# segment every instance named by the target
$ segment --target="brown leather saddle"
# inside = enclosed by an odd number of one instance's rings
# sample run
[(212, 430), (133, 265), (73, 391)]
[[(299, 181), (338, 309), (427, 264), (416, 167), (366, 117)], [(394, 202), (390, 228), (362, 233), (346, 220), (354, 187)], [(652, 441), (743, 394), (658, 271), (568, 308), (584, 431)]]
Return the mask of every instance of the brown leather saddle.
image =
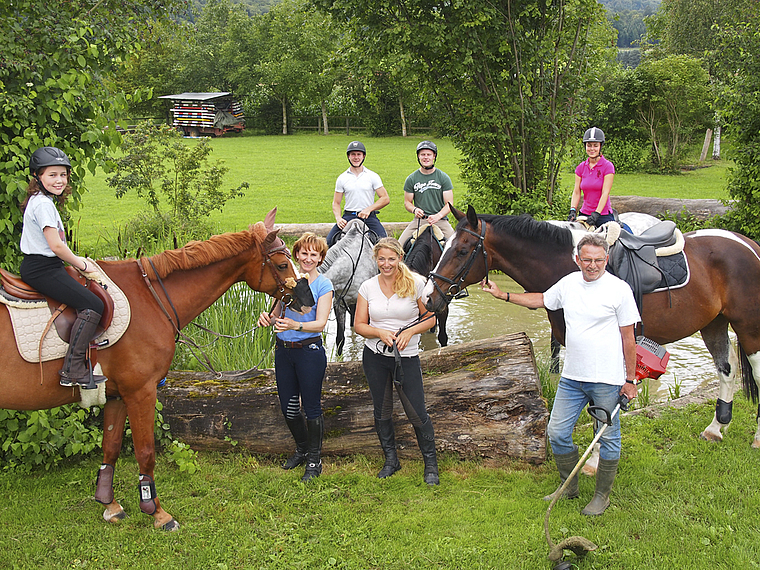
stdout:
[[(24, 282), (20, 277), (0, 268), (0, 280), (5, 297), (22, 301), (47, 301), (51, 314), (56, 315), (53, 321), (59, 336), (64, 342), (69, 343), (71, 329), (76, 318), (76, 310), (40, 293)], [(75, 279), (102, 300), (105, 308), (96, 332), (99, 337), (110, 325), (114, 314), (114, 305), (113, 300), (104, 286), (94, 281), (86, 279), (81, 273), (71, 266), (64, 267), (69, 275)]]

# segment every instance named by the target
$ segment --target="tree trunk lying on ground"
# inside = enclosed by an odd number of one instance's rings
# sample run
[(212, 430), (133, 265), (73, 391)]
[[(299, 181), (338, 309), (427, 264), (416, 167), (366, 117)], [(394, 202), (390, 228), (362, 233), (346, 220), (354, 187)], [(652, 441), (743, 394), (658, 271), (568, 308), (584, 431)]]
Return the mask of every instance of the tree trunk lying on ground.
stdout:
[[(540, 394), (540, 384), (530, 340), (523, 332), (484, 340), (469, 342), (421, 353), (427, 406), (435, 427), (437, 448), (467, 457), (514, 458), (537, 464), (546, 460), (546, 428), (548, 412)], [(229, 440), (256, 453), (288, 453), (294, 450), (294, 444), (279, 407), (273, 369), (238, 374), (226, 373), (221, 377), (208, 373), (170, 371), (166, 386), (159, 390), (164, 420), (169, 423), (173, 435), (196, 449), (230, 449)], [(324, 454), (348, 455), (358, 453), (381, 454), (375, 431), (371, 399), (359, 360), (340, 363), (329, 363), (323, 389), (323, 406), (325, 413)], [(414, 431), (395, 396), (394, 416), (400, 455), (419, 457)]]
[(711, 199), (665, 199), (635, 196), (613, 196), (611, 198), (612, 205), (619, 213), (632, 212), (640, 212), (655, 216), (669, 212), (671, 215), (680, 214), (684, 209), (692, 214), (697, 220), (704, 220), (719, 215), (723, 215), (730, 209), (720, 201)]

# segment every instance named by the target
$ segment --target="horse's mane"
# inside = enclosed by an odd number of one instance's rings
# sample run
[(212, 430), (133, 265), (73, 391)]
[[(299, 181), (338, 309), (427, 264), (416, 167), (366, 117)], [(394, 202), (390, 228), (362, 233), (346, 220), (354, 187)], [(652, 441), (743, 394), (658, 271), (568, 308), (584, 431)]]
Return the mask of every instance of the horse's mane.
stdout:
[(505, 234), (515, 237), (529, 240), (539, 244), (552, 245), (572, 249), (573, 243), (572, 233), (568, 229), (546, 222), (536, 220), (526, 213), (518, 216), (506, 216), (483, 214), (477, 216), (488, 223), (496, 232)]
[(362, 249), (362, 255), (368, 254), (372, 256), (373, 245), (368, 234), (363, 231), (364, 222), (358, 220), (350, 220), (346, 228), (346, 232), (343, 238), (330, 247), (319, 269), (322, 274), (338, 259), (353, 242), (357, 237), (366, 241)]
[(432, 234), (432, 226), (428, 225), (416, 239), (410, 250), (404, 260), (404, 263), (413, 271), (421, 275), (429, 272), (429, 265), (432, 258), (431, 243), (432, 239), (435, 239), (431, 235), (421, 240), (426, 232)]
[(216, 235), (205, 241), (191, 241), (182, 248), (166, 251), (148, 258), (151, 263), (143, 263), (143, 267), (149, 278), (156, 279), (153, 267), (162, 279), (175, 271), (186, 270), (204, 266), (232, 257), (247, 249), (262, 242), (268, 233), (263, 222), (258, 222), (247, 230), (233, 233), (227, 233)]

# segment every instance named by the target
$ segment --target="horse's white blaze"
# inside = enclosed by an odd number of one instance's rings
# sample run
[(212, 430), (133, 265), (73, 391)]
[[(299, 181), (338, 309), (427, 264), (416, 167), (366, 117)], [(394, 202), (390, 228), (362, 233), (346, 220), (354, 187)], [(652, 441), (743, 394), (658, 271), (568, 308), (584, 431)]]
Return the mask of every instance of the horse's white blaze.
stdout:
[(756, 251), (746, 242), (734, 234), (726, 230), (718, 229), (704, 229), (702, 230), (697, 230), (694, 235), (689, 237), (720, 237), (734, 241), (742, 245), (751, 251), (760, 262), (760, 257)]

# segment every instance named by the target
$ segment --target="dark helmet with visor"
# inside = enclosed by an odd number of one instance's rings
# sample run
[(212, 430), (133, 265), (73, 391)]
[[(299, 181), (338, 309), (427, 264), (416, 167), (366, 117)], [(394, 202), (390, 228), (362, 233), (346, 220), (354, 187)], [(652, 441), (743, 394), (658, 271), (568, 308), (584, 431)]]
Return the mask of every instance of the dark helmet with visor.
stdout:
[(437, 146), (431, 141), (426, 140), (421, 142), (417, 145), (416, 152), (418, 155), (421, 150), (426, 150), (424, 149), (430, 150), (437, 156)]
[[(367, 153), (365, 145), (359, 141), (351, 141), (348, 146), (346, 152), (347, 158), (351, 152), (362, 152), (365, 158)], [(364, 159), (363, 159), (359, 166), (363, 165)]]
[(604, 132), (600, 129), (596, 127), (592, 127), (585, 131), (583, 138), (583, 143), (594, 142), (605, 143), (605, 137)]
[(61, 150), (55, 147), (46, 146), (35, 150), (30, 159), (29, 169), (31, 174), (36, 176), (42, 168), (50, 166), (65, 166), (70, 170), (71, 164), (66, 154)]

